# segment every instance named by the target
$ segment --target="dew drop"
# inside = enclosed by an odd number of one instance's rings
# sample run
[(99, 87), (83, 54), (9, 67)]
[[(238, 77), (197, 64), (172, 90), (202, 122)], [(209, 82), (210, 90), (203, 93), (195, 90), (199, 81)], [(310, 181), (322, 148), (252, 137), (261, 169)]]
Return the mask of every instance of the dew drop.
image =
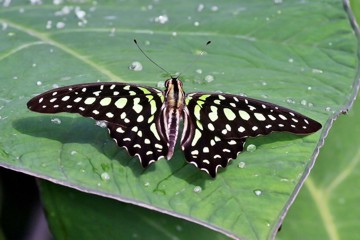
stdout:
[(286, 99), (287, 104), (288, 103), (295, 104), (295, 100), (291, 98), (287, 98), (289, 99)]
[(41, 81), (37, 81), (36, 84), (37, 86), (41, 86), (42, 84), (42, 82)]
[(69, 153), (72, 155), (78, 154), (77, 153), (77, 151), (74, 150)]
[(41, 5), (42, 4), (42, 0), (30, 0), (30, 4), (33, 5)]
[(101, 175), (102, 180), (108, 181), (109, 179), (110, 181), (110, 177), (109, 173), (105, 172), (104, 171)]
[(246, 167), (246, 163), (244, 162), (240, 162), (238, 165), (239, 168), (245, 168)]
[(256, 146), (253, 144), (249, 144), (247, 147), (247, 151), (250, 152), (254, 152), (256, 150)]
[(130, 70), (135, 71), (142, 71), (143, 69), (143, 67), (141, 63), (137, 61), (134, 61), (134, 63), (133, 61), (129, 67)]
[(45, 26), (46, 29), (51, 29), (52, 27), (52, 21), (50, 20), (48, 20), (46, 24), (46, 28)]
[(70, 14), (73, 9), (73, 6), (64, 6), (62, 9), (54, 13), (55, 16), (62, 16)]
[(53, 4), (55, 5), (59, 5), (63, 3), (63, 0), (53, 0)]
[(329, 112), (331, 111), (331, 107), (326, 107), (325, 110)]
[(274, 4), (279, 4), (283, 3), (283, 0), (273, 0)]
[(169, 19), (167, 15), (161, 15), (157, 17), (153, 20), (157, 23), (164, 24), (169, 21)]
[(58, 118), (52, 118), (51, 121), (52, 123), (57, 124), (61, 124), (61, 120)]
[(78, 19), (83, 20), (85, 19), (86, 14), (87, 13), (80, 8), (81, 7), (76, 7), (75, 10), (75, 14)]
[(149, 187), (150, 185), (150, 183), (149, 182), (145, 182), (144, 185), (145, 187)]
[(289, 63), (293, 63), (294, 61), (294, 59), (293, 58), (289, 58), (288, 61)]
[(309, 86), (308, 85), (307, 90), (311, 91), (309, 90), (312, 90), (312, 88), (313, 87)]
[(256, 189), (255, 191), (254, 189), (254, 193), (256, 196), (260, 196), (262, 193), (262, 191), (258, 189)]
[(319, 69), (312, 69), (312, 73), (321, 74), (323, 73), (323, 70)]
[(307, 105), (307, 101), (304, 99), (300, 101), (300, 103), (301, 105), (306, 106)]
[(8, 24), (4, 22), (3, 24), (2, 22), (2, 31), (5, 31), (7, 29), (8, 25)]
[(59, 29), (63, 29), (65, 27), (65, 23), (63, 22), (57, 22), (56, 24), (56, 28)]
[(201, 24), (197, 21), (195, 21), (194, 23), (194, 27), (195, 25), (196, 27), (200, 25)]
[(133, 233), (132, 236), (133, 239), (138, 239), (139, 238), (139, 234), (137, 233)]
[(160, 88), (164, 88), (165, 87), (165, 83), (162, 81), (160, 81), (157, 83), (157, 87)]
[(36, 67), (37, 65), (38, 64), (34, 63), (33, 62), (32, 67)]
[(172, 36), (175, 36), (173, 37), (177, 36), (177, 32), (172, 32)]
[(195, 186), (193, 190), (195, 193), (198, 193), (202, 191), (202, 188), (199, 186)]
[(202, 69), (197, 69), (195, 72), (198, 74), (202, 74)]
[(105, 16), (104, 19), (107, 20), (113, 20), (117, 19), (117, 16), (111, 15), (107, 15), (109, 16)]
[(315, 105), (313, 103), (309, 102), (308, 105), (308, 107), (313, 107)]
[(219, 7), (215, 5), (211, 7), (211, 11), (215, 12), (219, 10)]
[(102, 128), (106, 128), (107, 126), (107, 125), (106, 121), (96, 121), (96, 125)]
[(11, 2), (11, 0), (4, 0), (6, 1), (2, 1), (2, 6), (5, 7), (9, 7), (9, 6)]
[(176, 230), (180, 232), (181, 231), (183, 230), (182, 226), (178, 225), (176, 225)]
[(204, 4), (199, 4), (197, 7), (197, 11), (199, 12), (203, 11), (203, 10), (205, 6)]
[(209, 83), (214, 81), (215, 80), (213, 75), (207, 75), (204, 77), (204, 81)]

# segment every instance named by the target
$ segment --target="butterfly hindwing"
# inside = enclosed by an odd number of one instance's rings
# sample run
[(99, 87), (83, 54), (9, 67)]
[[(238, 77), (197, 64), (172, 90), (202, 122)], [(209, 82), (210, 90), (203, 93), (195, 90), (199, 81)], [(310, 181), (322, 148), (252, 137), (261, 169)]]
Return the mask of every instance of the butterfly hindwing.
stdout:
[(247, 137), (254, 137), (260, 135), (266, 135), (275, 131), (285, 131), (297, 134), (306, 134), (314, 132), (322, 127), (319, 123), (303, 115), (283, 107), (266, 102), (241, 96), (228, 94), (200, 93), (191, 93), (186, 96), (185, 102), (186, 106), (184, 117), (184, 128), (181, 143), (186, 159), (203, 170), (207, 171), (210, 175), (215, 176), (218, 166), (225, 167), (230, 160), (236, 158), (238, 153), (243, 150), (243, 146)]
[(138, 156), (144, 168), (151, 163), (165, 156), (167, 152), (167, 145), (156, 123), (164, 100), (163, 92), (154, 88), (122, 83), (91, 83), (87, 84), (75, 85), (59, 88), (46, 92), (35, 97), (28, 102), (28, 108), (34, 111), (44, 113), (54, 113), (63, 112), (78, 113), (84, 116), (103, 121), (107, 125), (110, 134), (115, 140), (120, 147), (125, 147), (131, 156)]

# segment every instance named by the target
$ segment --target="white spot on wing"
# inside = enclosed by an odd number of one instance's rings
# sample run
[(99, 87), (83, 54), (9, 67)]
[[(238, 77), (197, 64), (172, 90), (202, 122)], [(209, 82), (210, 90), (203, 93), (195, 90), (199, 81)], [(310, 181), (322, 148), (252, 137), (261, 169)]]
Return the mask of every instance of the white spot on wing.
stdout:
[(287, 119), (284, 115), (280, 114), (279, 113), (279, 117), (283, 120), (287, 120)]
[(97, 98), (92, 97), (88, 97), (84, 102), (86, 105), (90, 105), (94, 103), (96, 99)]
[(114, 116), (114, 114), (110, 112), (107, 112), (106, 115), (108, 118), (113, 118)]
[(60, 100), (65, 101), (66, 101), (70, 99), (70, 96), (65, 96)]
[(260, 121), (265, 121), (266, 119), (263, 114), (259, 113), (254, 113), (255, 118)]
[(239, 133), (240, 132), (241, 133), (245, 131), (245, 128), (241, 126), (238, 128)]

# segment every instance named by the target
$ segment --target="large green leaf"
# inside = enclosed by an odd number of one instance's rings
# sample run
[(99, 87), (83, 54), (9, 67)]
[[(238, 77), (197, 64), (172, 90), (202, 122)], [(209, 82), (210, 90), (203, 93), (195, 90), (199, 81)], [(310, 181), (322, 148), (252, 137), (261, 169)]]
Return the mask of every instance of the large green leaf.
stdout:
[[(360, 153), (359, 149), (360, 141), (360, 127), (358, 123), (360, 122), (360, 102), (357, 100), (347, 115), (342, 116), (335, 122), (333, 127), (326, 140), (326, 144), (320, 153), (315, 166), (300, 192), (295, 202), (292, 206), (283, 224), (282, 231), (278, 235), (279, 239), (346, 239), (348, 240), (360, 238), (360, 232), (358, 228), (360, 224), (360, 209), (358, 206), (360, 195), (357, 190), (360, 179)], [(360, 1), (352, 1), (351, 5), (358, 23), (360, 19)], [(358, 73), (357, 78), (359, 84), (360, 78)]]
[[(79, 3), (67, 13), (64, 7), (69, 3), (57, 4), (26, 5), (12, 1), (10, 5), (1, 8), (0, 62), (2, 87), (0, 91), (0, 151), (1, 165), (70, 187), (153, 209), (205, 225), (233, 237), (267, 238), (275, 234), (286, 212), (312, 166), (319, 146), (329, 127), (326, 123), (322, 131), (307, 137), (279, 134), (248, 140), (257, 146), (256, 152), (245, 152), (214, 180), (186, 163), (179, 148), (171, 161), (161, 160), (147, 169), (142, 169), (137, 159), (129, 157), (124, 150), (119, 150), (107, 136), (107, 130), (95, 127), (94, 121), (67, 114), (47, 116), (29, 112), (26, 108), (26, 101), (35, 94), (50, 89), (55, 85), (67, 85), (76, 83), (102, 81), (123, 81), (154, 86), (163, 81), (163, 75), (147, 61), (131, 42), (135, 37), (156, 61), (170, 71), (182, 71), (202, 48), (208, 39), (214, 42), (206, 50), (209, 54), (201, 58), (196, 67), (191, 64), (182, 75), (187, 91), (221, 91), (235, 93), (245, 93), (249, 96), (267, 100), (299, 111), (323, 123), (344, 108), (353, 95), (352, 83), (354, 79), (356, 64), (355, 56), (356, 40), (340, 1), (306, 1), (229, 1), (218, 4), (207, 2), (204, 6), (192, 1), (170, 2), (124, 2), (102, 1), (98, 3)], [(134, 61), (142, 61), (144, 71), (129, 71), (128, 66)], [(207, 74), (215, 78), (210, 84), (204, 80)], [(83, 10), (86, 14), (84, 18), (79, 18)]]
[(132, 238), (137, 239), (155, 240), (162, 239), (193, 239), (196, 232), (196, 239), (220, 240), (229, 238), (220, 233), (212, 231), (202, 226), (177, 218), (162, 213), (109, 199), (80, 192), (44, 181), (40, 181), (40, 187), (42, 194), (42, 198), (48, 212), (47, 216), (51, 224), (53, 232), (57, 239), (128, 239)]
[(360, 151), (358, 146), (360, 145), (360, 128), (359, 124), (360, 118), (360, 102), (357, 101), (348, 116), (341, 116), (335, 123), (329, 135), (326, 143), (320, 154), (316, 164), (312, 172), (306, 181), (300, 193), (285, 220), (280, 234), (278, 239), (355, 239), (359, 239), (360, 235), (358, 227), (360, 224), (359, 216), (360, 212), (359, 204), (360, 194), (356, 189), (358, 189), (360, 178)]

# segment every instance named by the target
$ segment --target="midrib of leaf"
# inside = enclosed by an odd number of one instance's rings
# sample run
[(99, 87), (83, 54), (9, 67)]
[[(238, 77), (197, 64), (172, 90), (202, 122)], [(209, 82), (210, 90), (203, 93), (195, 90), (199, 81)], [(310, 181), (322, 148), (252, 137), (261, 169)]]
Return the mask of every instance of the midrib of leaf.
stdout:
[(333, 181), (332, 180), (326, 189), (322, 190), (315, 186), (314, 182), (310, 176), (306, 181), (305, 185), (308, 189), (319, 211), (320, 215), (323, 220), (324, 225), (330, 239), (337, 240), (339, 239), (339, 235), (330, 210), (328, 202), (331, 194), (336, 188), (338, 186), (350, 175), (352, 171), (360, 161), (360, 150), (358, 150), (347, 166), (341, 171)]
[(32, 46), (37, 45), (46, 44), (43, 42), (39, 41), (37, 42), (33, 42), (21, 45), (18, 47), (14, 49), (13, 49), (6, 54), (5, 54), (1, 56), (0, 57), (0, 61), (1, 61), (6, 58), (11, 56), (12, 55), (22, 50)]
[(313, 198), (319, 212), (321, 218), (322, 218), (325, 229), (329, 237), (328, 239), (334, 240), (338, 240), (339, 238), (338, 232), (329, 208), (328, 201), (328, 196), (323, 193), (325, 192), (321, 190), (316, 187), (314, 182), (310, 176), (309, 176), (305, 182), (305, 185), (309, 191), (311, 196)]
[(358, 149), (358, 150), (352, 159), (349, 163), (337, 176), (328, 186), (324, 191), (325, 195), (325, 196), (329, 196), (333, 190), (343, 182), (350, 174), (355, 168), (356, 166), (360, 161), (360, 149)]
[(3, 19), (0, 18), (0, 21), (3, 22), (16, 29), (23, 32), (40, 40), (43, 42), (56, 47), (67, 53), (77, 59), (90, 66), (106, 76), (113, 81), (123, 82), (125, 81), (107, 69), (92, 61), (83, 55), (61, 43), (54, 40), (50, 38), (48, 34), (45, 34), (32, 29), (30, 29), (21, 25), (15, 23), (11, 21)]

